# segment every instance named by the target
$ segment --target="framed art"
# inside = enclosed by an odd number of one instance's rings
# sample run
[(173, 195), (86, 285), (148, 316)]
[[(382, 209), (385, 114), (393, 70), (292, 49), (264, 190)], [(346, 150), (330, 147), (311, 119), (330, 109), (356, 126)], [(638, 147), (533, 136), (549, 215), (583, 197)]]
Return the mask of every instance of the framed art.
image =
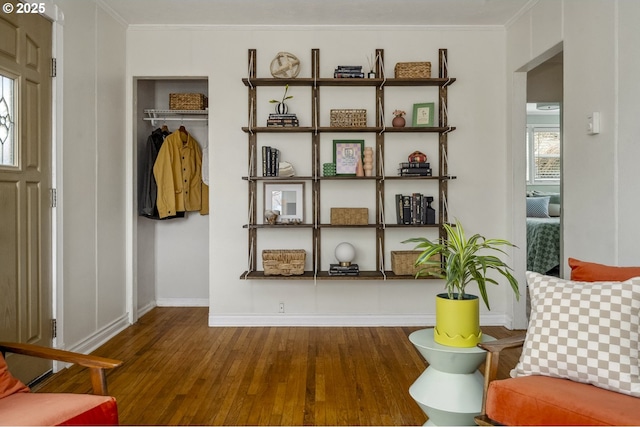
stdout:
[(264, 182), (264, 211), (278, 211), (279, 213), (277, 220), (278, 223), (304, 222), (304, 182)]
[(364, 146), (364, 140), (333, 140), (333, 159), (336, 166), (336, 175), (349, 176), (355, 176), (359, 159), (362, 162)]
[(435, 103), (419, 103), (413, 105), (413, 127), (429, 127), (434, 126), (434, 113)]

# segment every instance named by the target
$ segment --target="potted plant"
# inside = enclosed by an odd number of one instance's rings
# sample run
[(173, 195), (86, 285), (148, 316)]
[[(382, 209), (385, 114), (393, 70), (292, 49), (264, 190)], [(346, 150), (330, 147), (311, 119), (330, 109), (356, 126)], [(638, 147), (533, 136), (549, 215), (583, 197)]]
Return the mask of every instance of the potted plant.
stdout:
[(269, 102), (271, 103), (275, 103), (276, 105), (275, 110), (277, 114), (287, 114), (288, 110), (288, 105), (284, 102), (289, 99), (291, 99), (294, 97), (291, 95), (287, 96), (289, 85), (287, 85), (289, 84), (285, 85), (285, 89), (282, 100), (271, 99)]
[[(488, 239), (478, 234), (467, 238), (460, 222), (457, 219), (455, 225), (443, 224), (446, 236), (434, 242), (422, 237), (408, 239), (403, 243), (417, 243), (416, 249), (422, 250), (416, 261), (415, 266), (422, 266), (415, 277), (429, 275), (444, 279), (446, 292), (436, 295), (436, 324), (434, 332), (434, 340), (440, 344), (458, 347), (472, 347), (481, 341), (482, 333), (479, 326), (479, 297), (465, 292), (467, 285), (473, 282), (477, 283), (480, 294), (486, 306), (490, 311), (490, 306), (486, 288), (487, 284), (499, 284), (494, 278), (487, 276), (490, 271), (494, 271), (505, 277), (519, 300), (519, 285), (511, 273), (512, 269), (498, 257), (488, 252), (495, 251), (506, 254), (500, 247), (507, 246), (516, 247), (511, 242), (501, 239)], [(465, 309), (469, 310), (466, 314)]]

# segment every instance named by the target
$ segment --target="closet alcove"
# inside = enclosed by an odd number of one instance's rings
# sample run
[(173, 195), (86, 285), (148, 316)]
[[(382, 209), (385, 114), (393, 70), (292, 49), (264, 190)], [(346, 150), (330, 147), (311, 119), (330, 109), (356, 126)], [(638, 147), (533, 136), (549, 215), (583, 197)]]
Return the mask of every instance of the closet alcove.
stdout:
[(157, 220), (138, 215), (138, 201), (143, 177), (148, 138), (154, 130), (166, 125), (171, 133), (183, 126), (199, 142), (201, 149), (208, 147), (208, 111), (178, 113), (170, 110), (170, 93), (198, 93), (208, 96), (208, 79), (203, 77), (181, 78), (159, 78), (139, 77), (134, 79), (134, 135), (136, 147), (134, 164), (135, 230), (134, 234), (135, 262), (135, 306), (139, 317), (155, 306), (209, 306), (209, 215), (202, 215), (198, 212), (187, 212), (183, 218)]

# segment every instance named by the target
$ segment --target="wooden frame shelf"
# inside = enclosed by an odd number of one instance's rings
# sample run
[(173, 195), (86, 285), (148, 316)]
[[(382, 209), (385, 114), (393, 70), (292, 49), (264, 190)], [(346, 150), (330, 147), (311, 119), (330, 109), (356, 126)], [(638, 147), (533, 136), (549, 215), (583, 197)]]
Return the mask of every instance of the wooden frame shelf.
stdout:
[[(385, 266), (385, 243), (387, 230), (411, 229), (436, 229), (441, 238), (446, 235), (442, 224), (448, 223), (447, 200), (448, 182), (457, 178), (449, 174), (447, 162), (448, 135), (457, 129), (447, 123), (447, 88), (457, 80), (449, 77), (447, 67), (447, 49), (438, 50), (438, 77), (425, 79), (391, 78), (325, 78), (320, 76), (320, 49), (311, 49), (311, 77), (283, 78), (258, 78), (256, 67), (256, 49), (248, 49), (249, 77), (241, 79), (248, 91), (248, 125), (241, 128), (247, 136), (249, 157), (247, 175), (241, 178), (248, 184), (248, 205), (254, 207), (250, 210), (248, 224), (242, 226), (247, 229), (249, 268), (239, 277), (249, 280), (414, 280), (414, 276), (397, 276)], [(321, 135), (329, 133), (375, 133), (374, 157), (384, 159), (386, 134), (437, 134), (438, 176), (401, 176), (384, 174), (384, 167), (378, 160), (371, 176), (364, 177), (344, 176), (322, 176), (321, 146), (328, 141), (321, 141)], [(264, 229), (311, 230), (311, 253), (307, 254), (312, 270), (296, 276), (265, 276), (263, 271), (258, 270), (258, 233)], [(354, 229), (373, 230), (375, 234), (375, 271), (360, 271), (358, 276), (332, 276), (321, 268), (330, 264), (321, 260), (323, 232), (331, 229)], [(311, 146), (311, 176), (276, 177), (259, 176), (259, 157), (258, 135), (271, 133), (286, 133), (308, 134)], [(341, 181), (345, 185), (358, 181), (376, 184), (370, 200), (375, 196), (374, 223), (359, 225), (335, 225), (321, 222), (322, 181)], [(303, 224), (259, 224), (256, 206), (260, 189), (257, 183), (270, 181), (310, 181), (310, 191), (306, 192), (305, 203), (311, 201), (311, 217)], [(385, 215), (385, 181), (432, 181), (438, 202), (436, 224), (389, 224), (384, 221), (385, 216), (394, 219), (396, 215)], [(291, 127), (257, 126), (257, 87), (284, 87), (285, 85), (308, 88), (311, 94), (310, 111), (310, 125)], [(322, 126), (319, 110), (321, 91), (323, 87), (369, 87), (375, 101), (375, 112), (371, 115), (373, 126), (351, 127)], [(389, 87), (432, 87), (438, 90), (436, 103), (438, 111), (436, 126), (426, 127), (417, 126), (397, 127), (386, 126), (384, 114), (385, 89)], [(375, 53), (377, 59), (376, 76), (384, 76), (384, 51), (378, 48)]]

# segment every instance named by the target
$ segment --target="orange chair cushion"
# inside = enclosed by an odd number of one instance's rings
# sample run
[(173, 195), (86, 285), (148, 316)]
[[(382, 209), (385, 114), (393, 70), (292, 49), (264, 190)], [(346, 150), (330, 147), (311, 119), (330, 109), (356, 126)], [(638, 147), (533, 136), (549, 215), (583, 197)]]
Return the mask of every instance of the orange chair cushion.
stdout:
[(15, 393), (24, 392), (29, 392), (30, 390), (28, 387), (12, 375), (8, 370), (8, 368), (4, 358), (0, 352), (0, 399)]
[(571, 269), (571, 280), (578, 281), (592, 282), (605, 281), (624, 281), (640, 276), (640, 267), (625, 267), (611, 266), (589, 262), (581, 261), (573, 258), (569, 258), (568, 263)]
[(85, 394), (39, 393), (17, 393), (0, 400), (0, 425), (35, 425), (39, 426), (54, 425), (118, 425), (117, 405), (114, 397)]
[(602, 389), (594, 386), (569, 380), (542, 376), (526, 376), (492, 381), (487, 394), (486, 415), (493, 420), (506, 425), (640, 425), (640, 398)]

